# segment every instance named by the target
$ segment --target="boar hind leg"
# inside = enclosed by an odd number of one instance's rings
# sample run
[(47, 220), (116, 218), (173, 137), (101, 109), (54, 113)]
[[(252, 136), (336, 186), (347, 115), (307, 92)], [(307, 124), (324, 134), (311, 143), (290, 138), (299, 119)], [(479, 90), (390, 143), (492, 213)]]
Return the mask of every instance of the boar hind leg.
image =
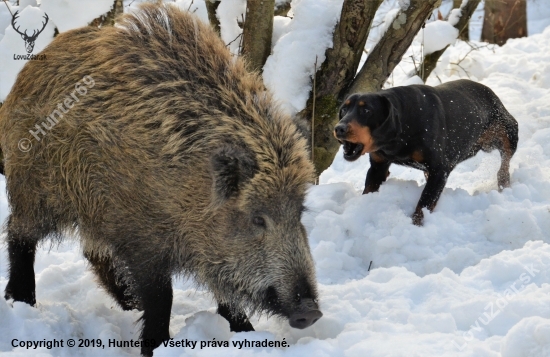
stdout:
[(105, 256), (101, 256), (89, 253), (85, 253), (85, 256), (91, 265), (92, 269), (98, 278), (100, 283), (103, 287), (115, 300), (121, 307), (124, 310), (140, 309), (138, 301), (131, 293), (127, 283), (121, 277), (117, 276), (115, 267), (111, 258)]
[(225, 318), (229, 322), (230, 326), (230, 330), (234, 332), (242, 332), (255, 331), (244, 311), (232, 311), (228, 305), (224, 304), (218, 304), (218, 314)]
[(48, 230), (36, 229), (31, 225), (25, 224), (17, 224), (18, 220), (12, 215), (8, 218), (7, 231), (7, 245), (9, 264), (9, 280), (5, 290), (5, 298), (24, 302), (32, 306), (36, 304), (34, 264), (36, 249), (37, 245), (41, 238), (48, 234)]

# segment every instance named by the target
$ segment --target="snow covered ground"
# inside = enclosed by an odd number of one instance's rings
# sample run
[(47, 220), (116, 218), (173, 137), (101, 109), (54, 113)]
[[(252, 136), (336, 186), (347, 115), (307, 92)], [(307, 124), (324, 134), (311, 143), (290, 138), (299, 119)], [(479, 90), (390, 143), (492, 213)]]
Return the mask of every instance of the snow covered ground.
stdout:
[[(442, 59), (442, 63), (428, 82), (432, 85), (468, 76), (492, 88), (519, 123), (520, 143), (511, 165), (512, 187), (499, 194), (496, 190), (496, 175), (500, 162), (498, 153), (480, 154), (458, 166), (453, 172), (433, 214), (426, 214), (424, 227), (413, 226), (410, 218), (425, 183), (423, 174), (416, 170), (394, 166), (390, 168), (391, 174), (378, 193), (360, 195), (369, 164), (366, 156), (353, 163), (345, 162), (340, 152), (331, 167), (321, 175), (321, 185), (312, 187), (307, 198), (308, 211), (304, 217), (317, 270), (323, 318), (306, 330), (291, 329), (285, 321), (255, 317), (251, 320), (257, 332), (235, 334), (229, 331), (228, 323), (216, 314), (211, 296), (205, 291), (196, 290), (192, 282), (176, 280), (170, 330), (175, 340), (230, 341), (231, 348), (194, 348), (160, 347), (154, 356), (219, 355), (390, 357), (396, 356), (550, 357), (550, 26), (550, 9), (540, 6), (537, 19), (538, 33), (523, 39), (512, 40), (502, 47), (482, 47), (470, 53), (471, 47), (461, 42), (449, 48)], [(140, 354), (138, 348), (63, 348), (30, 350), (12, 347), (12, 339), (27, 340), (77, 339), (136, 340), (138, 312), (122, 312), (97, 285), (75, 243), (65, 243), (58, 247), (45, 244), (38, 252), (35, 265), (38, 303), (36, 308), (20, 303), (7, 302), (0, 296), (0, 355), (5, 356), (132, 356)], [(265, 75), (285, 77), (292, 67), (295, 87), (282, 87), (282, 81), (271, 81), (271, 89), (284, 100), (287, 91), (306, 85), (315, 53), (325, 51), (318, 44), (300, 45), (313, 36), (325, 36), (332, 19), (319, 14), (318, 28), (307, 31), (307, 13), (321, 14), (323, 4), (338, 9), (342, 2), (330, 0), (294, 0), (296, 24), (280, 20), (271, 68)], [(239, 349), (231, 344), (245, 341), (286, 340), (291, 346), (284, 348), (255, 347)], [(0, 249), (0, 292), (4, 290), (7, 280), (6, 252), (3, 245)], [(404, 62), (391, 79), (395, 85), (406, 83), (411, 64)], [(8, 213), (4, 179), (0, 177), (0, 221), (4, 220)], [(300, 101), (286, 101), (288, 109), (299, 109)], [(298, 52), (296, 60), (284, 55)], [(541, 4), (544, 0), (535, 0), (529, 4)]]

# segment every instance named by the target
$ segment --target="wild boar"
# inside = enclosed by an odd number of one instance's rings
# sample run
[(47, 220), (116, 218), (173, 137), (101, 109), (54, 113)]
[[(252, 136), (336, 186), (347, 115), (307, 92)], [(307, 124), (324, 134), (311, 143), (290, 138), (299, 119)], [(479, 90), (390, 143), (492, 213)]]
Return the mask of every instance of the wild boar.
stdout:
[(229, 321), (232, 331), (254, 330), (246, 314), (260, 312), (285, 317), (293, 328), (307, 328), (321, 317), (314, 268), (305, 230), (300, 220), (306, 191), (315, 173), (307, 153), (307, 144), (292, 118), (281, 112), (257, 74), (246, 72), (243, 59), (233, 57), (213, 30), (193, 15), (169, 5), (144, 4), (137, 13), (123, 15), (116, 27), (78, 29), (61, 34), (42, 52), (48, 60), (28, 62), (20, 73), (0, 112), (0, 143), (3, 153), (11, 215), (7, 222), (7, 244), (9, 256), (9, 278), (4, 297), (35, 304), (35, 285), (33, 265), (37, 243), (48, 238), (61, 239), (71, 232), (79, 236), (83, 251), (100, 283), (123, 309), (142, 309), (142, 355), (150, 355), (161, 342), (168, 339), (172, 296), (172, 275), (187, 275), (211, 291), (218, 304), (218, 312)]

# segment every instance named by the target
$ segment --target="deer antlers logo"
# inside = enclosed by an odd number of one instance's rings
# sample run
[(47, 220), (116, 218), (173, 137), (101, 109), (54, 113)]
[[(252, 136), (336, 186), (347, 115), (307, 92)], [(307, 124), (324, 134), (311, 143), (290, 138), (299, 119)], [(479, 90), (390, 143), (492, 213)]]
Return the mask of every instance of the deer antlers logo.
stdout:
[(28, 35), (26, 29), (23, 33), (19, 31), (20, 26), (16, 27), (15, 21), (18, 17), (19, 11), (16, 11), (12, 18), (12, 26), (17, 33), (19, 33), (25, 42), (25, 45), (27, 53), (32, 53), (36, 40), (39, 34), (43, 31), (47, 24), (49, 19), (47, 14), (44, 15), (45, 22), (42, 23), (42, 28), (39, 30), (34, 29), (32, 35)]

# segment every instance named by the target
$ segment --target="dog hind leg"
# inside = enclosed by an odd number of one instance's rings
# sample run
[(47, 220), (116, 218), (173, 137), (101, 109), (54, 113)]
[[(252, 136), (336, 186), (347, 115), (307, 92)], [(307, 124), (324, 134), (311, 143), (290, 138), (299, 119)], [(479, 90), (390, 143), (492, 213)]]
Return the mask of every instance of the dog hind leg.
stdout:
[(490, 152), (495, 149), (499, 150), (501, 158), (501, 165), (497, 174), (497, 180), (499, 193), (505, 188), (510, 187), (510, 176), (509, 169), (510, 161), (517, 148), (518, 138), (518, 125), (514, 119), (503, 107), (494, 118), (489, 126), (480, 137), (477, 143), (482, 150), (486, 152)]
[(518, 133), (518, 123), (511, 115), (507, 113), (503, 120), (501, 140), (501, 143), (498, 149), (501, 155), (502, 161), (501, 167), (498, 172), (497, 176), (499, 188), (499, 191), (506, 187), (510, 187), (510, 183), (509, 162), (516, 151), (519, 138)]
[(497, 176), (498, 188), (499, 192), (505, 188), (510, 187), (510, 174), (509, 169), (510, 165), (510, 161), (517, 148), (518, 138), (518, 125), (514, 118), (509, 114), (500, 120), (496, 126), (495, 134), (496, 142), (496, 147), (499, 151), (501, 156), (501, 165), (498, 171)]

